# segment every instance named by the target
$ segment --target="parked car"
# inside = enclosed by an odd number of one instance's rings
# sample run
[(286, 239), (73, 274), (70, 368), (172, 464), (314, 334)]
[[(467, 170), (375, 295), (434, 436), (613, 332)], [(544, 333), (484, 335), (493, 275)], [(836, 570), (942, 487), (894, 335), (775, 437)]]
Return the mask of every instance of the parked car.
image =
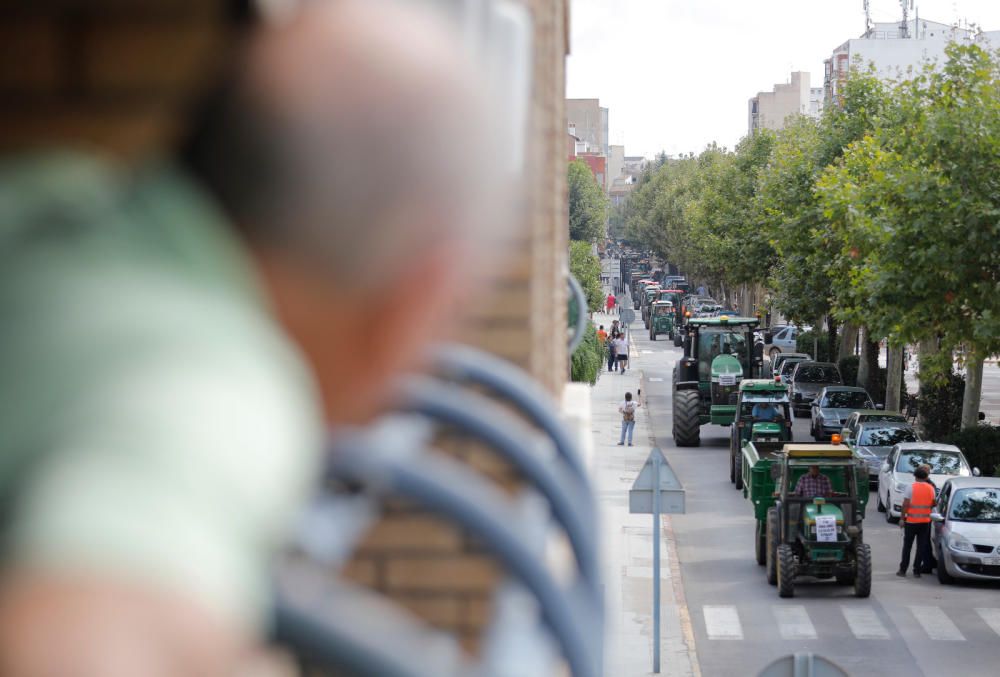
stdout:
[(906, 442), (894, 445), (880, 469), (878, 486), (878, 511), (886, 513), (887, 521), (897, 523), (901, 513), (903, 493), (914, 480), (913, 473), (919, 465), (930, 465), (930, 479), (939, 490), (951, 477), (967, 477), (979, 475), (979, 470), (971, 468), (966, 458), (957, 446), (952, 445), (924, 442)]
[(935, 510), (931, 516), (933, 526), (931, 537), (932, 545), (938, 562), (937, 573), (939, 581), (943, 584), (950, 583), (955, 578), (964, 578), (995, 581), (1000, 579), (1000, 478), (957, 477), (948, 480), (940, 490)]
[(857, 433), (858, 428), (864, 423), (871, 422), (893, 422), (906, 423), (907, 419), (902, 413), (894, 412), (886, 412), (881, 409), (882, 405), (877, 404), (875, 409), (863, 410), (855, 411), (848, 417), (841, 431), (842, 440), (846, 444), (851, 444)]
[[(782, 376), (782, 369), (785, 364), (790, 364), (793, 370), (795, 364), (801, 361), (813, 359), (810, 355), (803, 353), (788, 352), (779, 354), (772, 363), (772, 372), (774, 376)], [(791, 369), (789, 369), (788, 376), (791, 376)], [(786, 381), (783, 377), (782, 382)]]
[(869, 478), (872, 488), (879, 484), (879, 476), (883, 465), (895, 445), (906, 442), (917, 442), (921, 440), (913, 426), (904, 422), (872, 422), (861, 423), (855, 437), (847, 443), (857, 456), (865, 460), (869, 468)]
[(765, 351), (769, 358), (773, 361), (783, 352), (795, 352), (797, 348), (797, 337), (799, 333), (810, 330), (806, 327), (799, 327), (792, 325), (780, 325), (772, 328), (764, 334), (765, 346)]
[(818, 441), (822, 439), (828, 439), (834, 434), (839, 434), (847, 418), (853, 411), (874, 409), (875, 405), (870, 396), (864, 388), (848, 386), (829, 386), (823, 389), (811, 405), (811, 435)]
[(832, 363), (804, 360), (797, 363), (789, 380), (789, 392), (793, 405), (793, 412), (796, 417), (808, 415), (813, 401), (824, 388), (829, 385), (842, 385), (843, 381), (838, 366)]

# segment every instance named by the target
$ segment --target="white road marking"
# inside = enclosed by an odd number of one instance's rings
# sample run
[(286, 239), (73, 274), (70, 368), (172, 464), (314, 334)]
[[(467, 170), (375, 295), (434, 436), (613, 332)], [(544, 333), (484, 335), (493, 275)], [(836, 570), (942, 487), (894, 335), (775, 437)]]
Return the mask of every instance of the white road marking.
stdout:
[(944, 641), (965, 641), (965, 638), (948, 616), (938, 606), (929, 606), (911, 605), (909, 608), (930, 639)]
[(649, 377), (647, 380), (651, 382), (662, 382), (664, 378), (658, 377)]
[(890, 638), (890, 634), (878, 617), (875, 611), (870, 608), (841, 606), (842, 612), (852, 632), (857, 639), (880, 640), (886, 640)]
[(707, 635), (709, 639), (722, 640), (743, 640), (742, 628), (736, 608), (732, 606), (706, 606), (703, 608)]
[(976, 608), (976, 611), (988, 626), (996, 633), (1000, 636), (1000, 609), (994, 608)]
[(654, 351), (646, 349), (643, 349), (639, 352), (642, 354), (652, 354), (655, 352)]
[(772, 607), (773, 614), (779, 626), (779, 631), (783, 639), (801, 640), (808, 639), (817, 639), (817, 633), (803, 605), (778, 605)]

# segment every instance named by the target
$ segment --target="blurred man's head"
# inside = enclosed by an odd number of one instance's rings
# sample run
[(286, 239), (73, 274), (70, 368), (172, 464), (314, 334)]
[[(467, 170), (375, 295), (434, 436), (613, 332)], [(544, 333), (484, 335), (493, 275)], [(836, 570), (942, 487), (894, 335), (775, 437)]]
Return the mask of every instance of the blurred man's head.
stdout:
[(808, 469), (808, 474), (814, 477), (819, 475), (820, 470), (818, 465), (810, 465)]
[[(331, 422), (361, 422), (371, 417), (384, 399), (389, 378), (418, 365), (428, 340), (443, 334), (455, 312), (465, 275), (475, 264), (473, 250), (497, 213), (490, 197), (499, 193), (491, 175), (496, 160), (486, 151), (490, 127), (477, 91), (482, 91), (457, 34), (424, 11), (386, 0), (342, 0), (311, 4), (284, 25), (263, 30), (250, 40), (227, 84), (215, 91), (182, 151), (185, 163), (217, 198), (253, 251), (277, 314), (316, 371)], [(365, 341), (360, 345), (346, 328), (364, 327)]]

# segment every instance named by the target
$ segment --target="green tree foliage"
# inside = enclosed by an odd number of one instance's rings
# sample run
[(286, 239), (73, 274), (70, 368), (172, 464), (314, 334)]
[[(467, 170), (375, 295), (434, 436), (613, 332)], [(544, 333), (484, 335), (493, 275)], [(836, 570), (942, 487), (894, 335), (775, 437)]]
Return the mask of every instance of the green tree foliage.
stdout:
[(950, 369), (951, 351), (962, 344), (979, 357), (1000, 351), (1000, 165), (1000, 69), (995, 58), (975, 44), (949, 46), (943, 69), (928, 68), (898, 89), (898, 116), (879, 125), (872, 134), (852, 146), (841, 163), (829, 169), (818, 190), (839, 238), (845, 313), (866, 314), (877, 330), (907, 342), (938, 336), (944, 349), (936, 368), (943, 377)]
[(598, 311), (602, 306), (605, 299), (600, 279), (602, 270), (599, 259), (592, 252), (592, 245), (585, 242), (570, 242), (569, 263), (570, 271), (582, 286), (587, 297), (588, 311), (593, 312)]
[(604, 347), (597, 336), (595, 327), (590, 324), (583, 340), (571, 357), (571, 379), (576, 382), (583, 382), (591, 384), (595, 384), (602, 369), (604, 361)]
[(570, 239), (592, 243), (603, 237), (607, 207), (607, 199), (586, 163), (579, 159), (569, 163), (568, 177)]

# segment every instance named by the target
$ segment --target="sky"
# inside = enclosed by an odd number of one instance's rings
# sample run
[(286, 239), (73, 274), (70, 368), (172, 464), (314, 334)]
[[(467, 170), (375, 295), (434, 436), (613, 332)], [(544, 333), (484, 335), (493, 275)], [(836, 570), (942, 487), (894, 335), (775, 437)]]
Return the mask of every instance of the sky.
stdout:
[[(861, 36), (865, 27), (863, 0), (571, 0), (570, 56), (567, 61), (567, 97), (601, 99), (601, 105), (609, 108), (610, 144), (624, 144), (626, 154), (651, 157), (663, 150), (672, 155), (700, 151), (712, 140), (731, 149), (747, 131), (747, 101), (760, 91), (770, 91), (775, 83), (788, 83), (791, 71), (808, 71), (814, 87), (822, 86), (824, 60), (844, 41)], [(914, 0), (919, 17), (950, 24), (969, 20), (985, 30), (1000, 30), (1000, 0)], [(901, 17), (900, 0), (871, 0), (873, 21), (898, 21)]]

